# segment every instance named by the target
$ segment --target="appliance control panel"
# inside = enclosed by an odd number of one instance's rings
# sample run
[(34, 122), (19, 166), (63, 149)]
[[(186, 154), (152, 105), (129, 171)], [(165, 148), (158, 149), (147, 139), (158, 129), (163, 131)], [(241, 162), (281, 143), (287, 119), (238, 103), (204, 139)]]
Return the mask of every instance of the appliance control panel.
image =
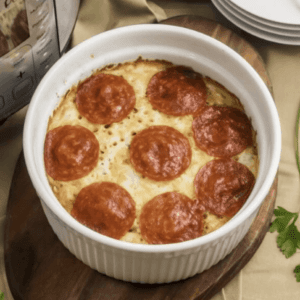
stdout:
[[(62, 40), (66, 42), (71, 35), (76, 19), (79, 6), (79, 1), (73, 0), (72, 19), (64, 27), (65, 33), (63, 37), (59, 37), (59, 32), (57, 16), (57, 3), (66, 6), (65, 1), (43, 0), (0, 0), (0, 121), (6, 118), (29, 103), (32, 96), (39, 82), (50, 68), (61, 56), (63, 45), (59, 45)], [(64, 22), (67, 22), (67, 8), (65, 8)]]

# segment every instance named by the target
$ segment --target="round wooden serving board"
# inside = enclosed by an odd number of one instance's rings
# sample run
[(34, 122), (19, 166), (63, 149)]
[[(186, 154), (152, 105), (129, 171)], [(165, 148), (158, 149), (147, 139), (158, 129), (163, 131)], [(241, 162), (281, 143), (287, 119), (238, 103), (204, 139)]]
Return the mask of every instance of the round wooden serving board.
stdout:
[[(209, 299), (223, 288), (245, 265), (249, 261), (260, 245), (267, 231), (272, 217), (277, 190), (277, 177), (275, 180), (269, 194), (266, 198), (248, 233), (236, 248), (224, 259), (208, 270), (191, 278), (174, 283), (149, 285), (124, 282), (105, 276), (85, 265), (69, 252), (58, 239), (48, 223), (43, 211), (38, 197), (31, 183), (25, 164), (23, 154), (21, 154), (17, 163), (13, 178), (8, 202), (4, 241), (5, 263), (8, 281), (14, 300), (86, 300), (107, 299), (111, 300), (126, 299), (160, 300), (165, 299), (191, 300), (198, 299), (204, 300)], [(180, 16), (163, 21), (162, 23), (186, 27), (202, 32), (217, 39), (230, 46), (248, 61), (257, 71), (271, 91), (271, 85), (262, 60), (259, 55), (251, 45), (231, 31), (216, 22), (195, 16)]]

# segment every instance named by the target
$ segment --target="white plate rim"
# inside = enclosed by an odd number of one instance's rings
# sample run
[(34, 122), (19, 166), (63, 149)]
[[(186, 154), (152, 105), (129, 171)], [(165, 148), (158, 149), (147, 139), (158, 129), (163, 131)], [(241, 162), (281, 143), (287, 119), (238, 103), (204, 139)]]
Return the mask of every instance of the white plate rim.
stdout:
[[(260, 18), (279, 24), (284, 24), (293, 26), (294, 25), (300, 25), (300, 13), (299, 16), (299, 22), (291, 22), (290, 19), (291, 16), (285, 18), (284, 17), (285, 21), (277, 19), (279, 18), (274, 17), (274, 13), (270, 13), (271, 11), (275, 12), (275, 10), (270, 9), (268, 10), (268, 14), (260, 13), (265, 10), (262, 10), (256, 9), (258, 3), (262, 3), (262, 1), (267, 1), (265, 0), (253, 0), (249, 1), (249, 0), (246, 1), (247, 5), (244, 5), (245, 1), (241, 0), (229, 0), (233, 3), (238, 6), (245, 11)], [(289, 7), (289, 9), (293, 9), (294, 7), (295, 1), (298, 1), (299, 10), (300, 12), (300, 4), (299, 0), (284, 0), (284, 5), (285, 7)], [(283, 15), (284, 10), (281, 10), (281, 15)], [(281, 0), (276, 3), (282, 3), (283, 1)], [(251, 6), (247, 6), (250, 4), (251, 4)], [(274, 5), (274, 1), (272, 4)]]
[(226, 2), (227, 7), (231, 6), (230, 7), (231, 10), (236, 12), (250, 19), (254, 22), (258, 22), (259, 23), (263, 26), (267, 26), (272, 28), (286, 31), (288, 33), (293, 33), (294, 31), (299, 32), (300, 35), (300, 23), (299, 26), (295, 25), (289, 25), (287, 24), (270, 21), (266, 19), (260, 18), (259, 16), (251, 14), (250, 12), (244, 10), (240, 7), (236, 5), (233, 1), (229, 0), (223, 0), (221, 1), (225, 4)]
[(231, 12), (226, 9), (220, 1), (216, 0), (212, 0), (212, 2), (219, 11), (229, 20), (234, 24), (249, 33), (262, 39), (273, 42), (281, 44), (294, 45), (300, 45), (300, 37), (297, 39), (289, 37), (276, 34), (269, 33), (262, 30), (263, 29), (256, 28), (246, 23)]

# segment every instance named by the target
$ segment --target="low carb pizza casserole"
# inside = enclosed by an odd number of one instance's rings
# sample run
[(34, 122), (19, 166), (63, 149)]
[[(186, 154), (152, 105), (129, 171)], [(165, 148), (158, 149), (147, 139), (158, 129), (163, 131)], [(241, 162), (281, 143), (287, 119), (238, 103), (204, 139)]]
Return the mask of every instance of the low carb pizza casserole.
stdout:
[(164, 60), (148, 60), (140, 58), (136, 60), (103, 67), (75, 85), (63, 96), (49, 120), (44, 153), (45, 167), (49, 182), (53, 192), (63, 207), (77, 220), (84, 225), (100, 233), (116, 239), (136, 243), (160, 244), (175, 243), (193, 239), (214, 231), (230, 220), (241, 208), (251, 193), (258, 173), (259, 163), (256, 140), (256, 133), (239, 99), (219, 83), (186, 66), (179, 66)]

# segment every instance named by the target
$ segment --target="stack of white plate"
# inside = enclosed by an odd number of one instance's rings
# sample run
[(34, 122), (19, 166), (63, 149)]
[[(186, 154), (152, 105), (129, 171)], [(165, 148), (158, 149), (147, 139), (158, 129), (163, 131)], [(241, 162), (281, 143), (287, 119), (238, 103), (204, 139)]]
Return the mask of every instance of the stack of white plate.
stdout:
[(300, 0), (212, 0), (213, 3), (220, 12), (228, 19), (237, 26), (247, 32), (260, 38), (270, 41), (282, 44), (296, 45), (300, 45)]

